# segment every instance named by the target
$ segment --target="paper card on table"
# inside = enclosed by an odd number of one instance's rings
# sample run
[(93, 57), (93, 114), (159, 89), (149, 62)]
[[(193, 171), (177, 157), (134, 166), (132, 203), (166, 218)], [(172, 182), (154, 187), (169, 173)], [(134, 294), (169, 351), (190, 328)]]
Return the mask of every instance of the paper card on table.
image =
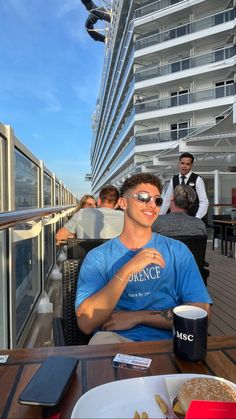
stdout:
[(195, 418), (202, 419), (236, 419), (236, 402), (228, 402), (206, 401), (199, 401), (195, 400), (192, 401), (188, 410), (186, 414), (185, 419), (197, 419)]
[(133, 356), (124, 354), (119, 354), (119, 353), (114, 357), (113, 361), (113, 365), (117, 367), (134, 369), (145, 370), (149, 368), (152, 360), (148, 358), (142, 357)]
[(0, 355), (0, 363), (6, 363), (9, 356), (10, 355)]

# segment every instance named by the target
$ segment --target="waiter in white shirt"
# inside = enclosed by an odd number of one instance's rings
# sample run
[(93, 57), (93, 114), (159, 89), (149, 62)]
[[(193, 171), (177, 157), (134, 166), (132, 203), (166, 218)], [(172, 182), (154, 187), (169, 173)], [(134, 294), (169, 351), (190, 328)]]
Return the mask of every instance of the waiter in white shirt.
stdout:
[(164, 197), (163, 203), (159, 214), (166, 214), (170, 206), (171, 199), (175, 188), (178, 184), (191, 186), (195, 191), (197, 195), (197, 198), (193, 206), (188, 210), (188, 214), (196, 217), (201, 219), (207, 214), (209, 203), (207, 196), (203, 179), (198, 175), (196, 173), (192, 172), (192, 168), (194, 160), (194, 156), (189, 153), (182, 153), (179, 158), (179, 174), (175, 175), (170, 181), (167, 191)]

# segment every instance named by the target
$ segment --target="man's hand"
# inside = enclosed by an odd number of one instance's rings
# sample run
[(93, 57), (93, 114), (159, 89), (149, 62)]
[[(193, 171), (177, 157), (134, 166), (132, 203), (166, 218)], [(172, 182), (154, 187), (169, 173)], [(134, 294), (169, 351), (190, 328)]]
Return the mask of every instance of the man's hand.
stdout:
[(155, 264), (161, 266), (163, 269), (165, 266), (165, 262), (163, 256), (154, 248), (145, 248), (140, 251), (128, 262), (121, 268), (119, 272), (123, 272), (123, 271), (128, 273), (128, 277), (134, 274), (139, 272), (147, 266), (151, 264)]
[(102, 326), (101, 325), (102, 330), (108, 331), (119, 330), (126, 330), (136, 326), (136, 325), (140, 323), (139, 318), (138, 312), (126, 311), (114, 311), (109, 319), (104, 322)]
[(56, 236), (56, 244), (60, 244), (66, 242), (68, 238), (72, 238), (76, 236), (74, 235), (76, 234), (72, 233), (64, 227), (62, 227), (57, 231)]
[(106, 331), (125, 330), (132, 328), (140, 324), (144, 324), (153, 327), (164, 329), (172, 329), (173, 321), (173, 309), (171, 308), (169, 309), (153, 311), (148, 310), (134, 311), (114, 311), (108, 319), (102, 324), (101, 329)]

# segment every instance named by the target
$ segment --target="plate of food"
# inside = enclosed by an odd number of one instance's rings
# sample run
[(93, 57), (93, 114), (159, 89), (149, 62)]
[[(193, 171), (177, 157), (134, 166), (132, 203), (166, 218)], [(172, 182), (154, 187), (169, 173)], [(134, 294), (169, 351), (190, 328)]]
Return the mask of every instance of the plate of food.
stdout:
[[(223, 388), (219, 396), (222, 401), (236, 401), (236, 385), (233, 383), (222, 378), (204, 375), (194, 374), (176, 374), (172, 375), (149, 376), (134, 378), (112, 382), (91, 389), (80, 398), (74, 407), (71, 418), (73, 419), (104, 418), (130, 418), (139, 419), (152, 418), (169, 419), (173, 418), (184, 417), (190, 403), (195, 397), (206, 397), (208, 393), (211, 401), (212, 397), (217, 398), (216, 392), (208, 390), (208, 387), (214, 389), (216, 385)], [(192, 379), (196, 380), (189, 384)]]

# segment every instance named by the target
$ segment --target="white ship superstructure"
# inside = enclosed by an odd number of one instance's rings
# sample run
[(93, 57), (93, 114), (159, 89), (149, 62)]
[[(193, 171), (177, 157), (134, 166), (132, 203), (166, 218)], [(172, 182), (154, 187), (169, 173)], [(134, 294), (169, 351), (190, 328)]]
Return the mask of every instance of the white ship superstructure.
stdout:
[[(156, 1), (118, 0), (113, 2), (110, 36), (106, 50), (106, 56), (100, 94), (94, 119), (94, 137), (91, 152), (91, 171), (92, 188), (95, 193), (106, 183), (120, 184), (130, 174), (141, 171), (151, 171), (158, 174), (166, 183), (175, 172), (179, 154), (184, 151), (192, 152), (195, 157), (195, 171), (203, 176), (207, 184), (208, 194), (213, 185), (215, 195), (219, 193), (219, 184), (223, 189), (230, 200), (231, 186), (235, 185), (236, 149), (235, 103), (236, 25), (236, 0), (162, 0)], [(221, 182), (216, 186), (217, 171), (225, 175), (220, 178)], [(228, 185), (228, 194), (224, 187), (224, 183)], [(225, 199), (222, 193), (221, 200)]]

